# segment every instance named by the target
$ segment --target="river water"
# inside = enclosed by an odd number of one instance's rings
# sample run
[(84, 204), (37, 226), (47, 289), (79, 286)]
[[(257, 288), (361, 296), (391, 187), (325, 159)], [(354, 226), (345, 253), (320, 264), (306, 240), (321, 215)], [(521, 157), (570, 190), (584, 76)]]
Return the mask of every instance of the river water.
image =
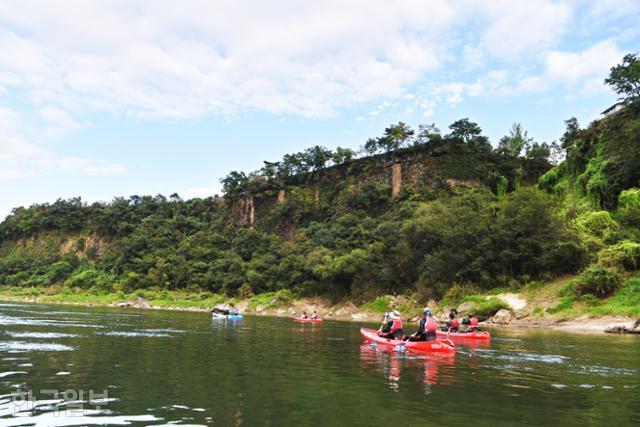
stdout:
[(460, 344), (454, 356), (428, 356), (380, 350), (362, 342), (358, 324), (328, 321), (319, 325), (299, 324), (283, 318), (250, 317), (234, 322), (213, 320), (205, 313), (132, 310), (0, 303), (0, 426), (141, 425), (301, 426), (306, 425), (376, 426), (381, 425), (627, 425), (640, 423), (640, 341), (639, 337), (573, 334), (532, 330), (494, 330), (490, 345)]

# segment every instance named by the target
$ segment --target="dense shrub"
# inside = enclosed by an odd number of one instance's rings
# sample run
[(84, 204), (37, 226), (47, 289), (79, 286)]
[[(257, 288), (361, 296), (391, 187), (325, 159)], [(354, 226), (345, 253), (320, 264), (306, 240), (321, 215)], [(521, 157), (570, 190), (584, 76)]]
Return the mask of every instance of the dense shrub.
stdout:
[(599, 252), (598, 257), (598, 263), (603, 266), (608, 267), (617, 267), (629, 270), (636, 270), (640, 265), (640, 244), (635, 242), (627, 241), (623, 241), (619, 243), (606, 248)]
[(592, 294), (598, 297), (602, 297), (610, 295), (618, 289), (622, 283), (622, 276), (618, 270), (614, 268), (609, 268), (597, 266), (592, 266), (587, 269), (576, 278), (572, 285), (573, 292), (577, 295), (581, 295)]

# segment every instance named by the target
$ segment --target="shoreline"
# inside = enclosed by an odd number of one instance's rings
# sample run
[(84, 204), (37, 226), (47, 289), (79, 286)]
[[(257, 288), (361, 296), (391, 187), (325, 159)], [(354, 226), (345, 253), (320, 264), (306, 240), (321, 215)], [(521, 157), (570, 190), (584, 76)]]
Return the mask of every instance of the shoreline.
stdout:
[[(513, 320), (507, 324), (488, 321), (480, 322), (482, 326), (501, 329), (542, 329), (572, 333), (603, 334), (607, 328), (622, 327), (632, 330), (635, 319), (624, 315), (611, 315), (596, 317), (583, 315), (576, 318), (562, 319), (543, 318), (532, 316)], [(314, 308), (318, 310), (321, 317), (325, 319), (346, 322), (379, 322), (382, 313), (362, 310), (347, 302), (328, 307), (325, 301), (319, 300), (300, 299), (286, 306), (265, 308), (261, 307), (250, 308), (248, 301), (244, 300), (236, 304), (242, 314), (258, 316), (286, 317), (291, 318), (303, 311), (311, 312)], [(63, 305), (90, 308), (104, 307), (108, 308), (173, 311), (210, 313), (213, 307), (154, 305), (152, 300), (139, 299), (113, 303), (105, 303), (98, 301), (90, 301), (82, 302), (66, 300), (43, 300), (36, 297), (29, 297), (15, 296), (0, 293), (0, 301), (34, 304), (51, 305)], [(415, 318), (405, 317), (407, 324)], [(218, 304), (219, 308), (224, 305)]]

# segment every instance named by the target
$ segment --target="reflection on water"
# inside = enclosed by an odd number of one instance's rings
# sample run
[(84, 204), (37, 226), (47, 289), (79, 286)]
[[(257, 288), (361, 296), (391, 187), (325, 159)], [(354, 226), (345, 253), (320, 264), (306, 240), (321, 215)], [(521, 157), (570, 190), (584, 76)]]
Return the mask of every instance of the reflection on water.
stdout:
[(446, 385), (450, 383), (454, 377), (451, 371), (455, 369), (455, 353), (430, 353), (418, 354), (411, 352), (398, 351), (386, 346), (378, 346), (373, 343), (365, 343), (360, 345), (360, 358), (365, 368), (372, 368), (382, 373), (386, 379), (390, 389), (398, 392), (403, 369), (409, 370), (413, 373), (417, 371), (422, 376), (421, 381), (426, 387), (426, 391), (430, 392), (430, 386), (438, 384)]

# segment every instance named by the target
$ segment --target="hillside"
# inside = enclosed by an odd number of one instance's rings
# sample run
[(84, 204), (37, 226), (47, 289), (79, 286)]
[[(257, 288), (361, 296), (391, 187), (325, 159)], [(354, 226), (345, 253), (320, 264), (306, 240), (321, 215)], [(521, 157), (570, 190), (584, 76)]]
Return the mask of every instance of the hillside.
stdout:
[[(233, 172), (223, 180), (225, 197), (183, 200), (178, 196), (134, 196), (86, 206), (79, 198), (17, 209), (0, 225), (0, 284), (11, 289), (30, 288), (31, 292), (121, 294), (137, 291), (182, 291), (204, 300), (214, 294), (241, 297), (283, 290), (300, 297), (321, 296), (337, 301), (347, 299), (362, 303), (384, 294), (403, 294), (421, 302), (436, 298), (453, 304), (497, 288), (515, 290), (580, 273), (560, 291), (565, 309), (603, 304), (618, 291), (637, 299), (638, 290), (625, 287), (640, 261), (640, 201), (639, 178), (640, 108), (633, 102), (622, 111), (582, 129), (571, 119), (560, 147), (536, 143), (517, 125), (493, 148), (478, 125), (464, 118), (452, 124), (445, 135), (432, 126), (421, 126), (417, 133), (402, 123), (389, 127), (383, 136), (365, 143), (367, 155), (358, 159), (351, 150), (317, 147), (292, 155), (250, 174)], [(553, 167), (549, 160), (555, 149), (566, 153), (565, 160)]]

